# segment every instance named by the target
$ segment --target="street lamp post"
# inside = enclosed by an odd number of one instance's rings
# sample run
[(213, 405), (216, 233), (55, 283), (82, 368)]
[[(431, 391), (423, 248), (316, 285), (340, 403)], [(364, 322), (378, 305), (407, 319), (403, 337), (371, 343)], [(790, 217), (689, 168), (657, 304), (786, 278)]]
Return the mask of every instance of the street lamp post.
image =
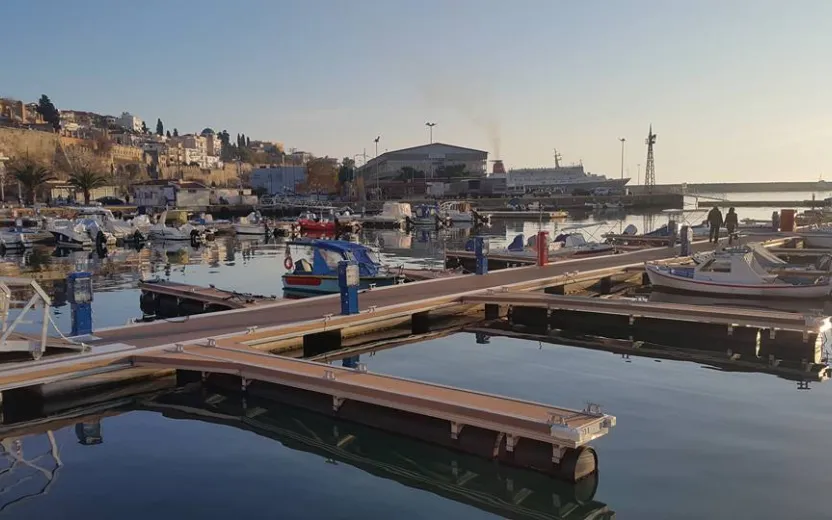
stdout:
[(377, 199), (380, 199), (379, 178), (378, 150), (378, 144), (380, 140), (380, 136), (378, 136), (374, 139), (375, 147), (375, 164), (376, 176), (375, 174), (376, 180), (376, 193)]
[(624, 169), (624, 155), (625, 143), (626, 139), (622, 137), (623, 138), (618, 138), (621, 143), (621, 168), (620, 172), (621, 178), (623, 181)]
[(429, 144), (432, 144), (432, 135), (433, 127), (437, 125), (437, 123), (433, 122), (426, 122), (425, 125), (430, 128), (429, 129)]
[(640, 164), (641, 163), (637, 164), (637, 185), (640, 185)]

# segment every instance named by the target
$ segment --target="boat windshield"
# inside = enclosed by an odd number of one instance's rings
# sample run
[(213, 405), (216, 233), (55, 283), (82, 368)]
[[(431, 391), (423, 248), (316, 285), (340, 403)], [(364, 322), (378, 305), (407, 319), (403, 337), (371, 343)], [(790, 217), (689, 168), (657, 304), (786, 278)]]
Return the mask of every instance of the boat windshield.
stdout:
[(346, 259), (342, 253), (336, 251), (325, 249), (319, 249), (320, 253), (327, 265), (330, 269), (337, 270), (339, 262), (340, 262)]

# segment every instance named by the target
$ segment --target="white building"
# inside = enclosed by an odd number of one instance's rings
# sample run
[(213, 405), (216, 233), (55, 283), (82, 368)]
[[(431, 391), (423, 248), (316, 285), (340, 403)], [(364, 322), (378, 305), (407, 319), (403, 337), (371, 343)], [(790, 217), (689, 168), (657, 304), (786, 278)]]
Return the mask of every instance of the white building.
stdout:
[(143, 206), (161, 208), (165, 207), (186, 208), (200, 208), (210, 206), (211, 189), (202, 184), (190, 181), (160, 180), (152, 180), (132, 185), (134, 201), (137, 206)]
[(432, 143), (409, 148), (386, 152), (357, 169), (357, 175), (363, 175), (366, 181), (374, 181), (377, 175), (380, 181), (403, 179), (407, 178), (406, 171), (424, 172), (424, 177), (428, 179), (442, 177), (442, 170), (451, 167), (464, 168), (464, 177), (477, 177), (485, 175), (488, 152), (475, 149), (440, 143)]
[(127, 112), (123, 112), (121, 116), (117, 119), (116, 123), (120, 126), (128, 130), (135, 132), (142, 132), (143, 121), (139, 118)]

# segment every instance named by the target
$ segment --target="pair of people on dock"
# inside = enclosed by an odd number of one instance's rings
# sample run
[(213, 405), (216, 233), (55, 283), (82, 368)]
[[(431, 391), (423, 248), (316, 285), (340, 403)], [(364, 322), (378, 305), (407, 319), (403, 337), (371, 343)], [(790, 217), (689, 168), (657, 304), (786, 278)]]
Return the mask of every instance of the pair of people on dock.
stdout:
[(714, 243), (718, 243), (719, 239), (719, 234), (720, 228), (724, 225), (727, 229), (730, 245), (733, 241), (738, 225), (738, 217), (733, 207), (729, 208), (728, 212), (723, 221), (723, 216), (718, 207), (714, 206), (709, 212), (707, 218), (710, 227), (709, 242)]

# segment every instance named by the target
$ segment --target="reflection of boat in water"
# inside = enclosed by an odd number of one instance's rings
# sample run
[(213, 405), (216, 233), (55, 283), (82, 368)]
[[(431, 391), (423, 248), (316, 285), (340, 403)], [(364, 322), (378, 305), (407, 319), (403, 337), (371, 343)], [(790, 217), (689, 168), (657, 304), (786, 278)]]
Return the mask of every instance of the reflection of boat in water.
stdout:
[(312, 248), (312, 261), (302, 259), (295, 262), (287, 255), (285, 267), (292, 270), (282, 276), (284, 289), (307, 293), (310, 295), (339, 293), (338, 276), (338, 264), (344, 260), (358, 263), (361, 289), (368, 289), (371, 285), (380, 287), (393, 285), (403, 280), (400, 275), (388, 272), (374, 252), (364, 245), (342, 240), (300, 240), (293, 244)]
[(741, 249), (719, 251), (703, 262), (693, 265), (667, 265), (647, 263), (645, 269), (653, 286), (666, 289), (709, 294), (766, 298), (824, 298), (829, 296), (832, 289), (832, 279), (828, 276), (797, 279), (791, 277), (787, 280), (777, 274), (772, 274), (760, 265), (753, 252)]
[(249, 410), (258, 409), (257, 416), (249, 417), (238, 399), (222, 393), (180, 392), (165, 395), (145, 403), (143, 407), (177, 419), (197, 420), (225, 425), (251, 432), (277, 441), (291, 449), (314, 454), (330, 461), (349, 465), (381, 478), (388, 479), (493, 513), (503, 518), (566, 520), (612, 519), (615, 515), (606, 505), (594, 499), (598, 484), (598, 473), (593, 474), (575, 484), (569, 484), (535, 472), (505, 466), (401, 436), (392, 435), (361, 425), (332, 419), (323, 415), (253, 397), (247, 404)]

